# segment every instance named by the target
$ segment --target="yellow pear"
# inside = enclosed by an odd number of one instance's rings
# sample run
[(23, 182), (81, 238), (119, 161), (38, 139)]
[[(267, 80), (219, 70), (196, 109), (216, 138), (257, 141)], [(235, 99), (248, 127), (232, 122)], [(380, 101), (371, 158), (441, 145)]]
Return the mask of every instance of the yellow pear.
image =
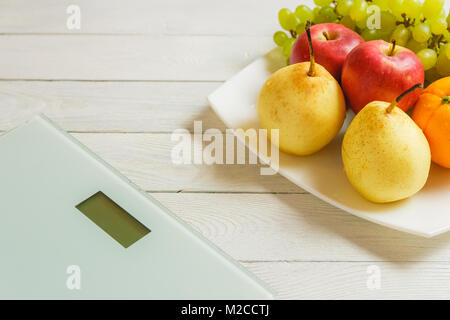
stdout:
[(403, 94), (392, 103), (377, 101), (369, 103), (356, 115), (345, 134), (342, 146), (342, 157), (345, 171), (350, 182), (361, 195), (372, 202), (381, 203), (391, 202), (407, 198), (418, 192), (425, 184), (429, 174), (431, 159), (430, 147), (422, 131), (406, 113), (395, 105), (407, 94), (423, 86), (421, 84), (415, 86)]
[(297, 155), (307, 155), (317, 152), (327, 145), (340, 131), (346, 116), (346, 108), (345, 99), (341, 87), (331, 74), (324, 67), (315, 63), (310, 33), (310, 24), (308, 24), (306, 30), (308, 37), (311, 57), (310, 62), (299, 63), (282, 68), (273, 74), (262, 87), (258, 100), (257, 106), (259, 119), (262, 127), (268, 131), (270, 137), (270, 129), (279, 129), (279, 149), (285, 152)]

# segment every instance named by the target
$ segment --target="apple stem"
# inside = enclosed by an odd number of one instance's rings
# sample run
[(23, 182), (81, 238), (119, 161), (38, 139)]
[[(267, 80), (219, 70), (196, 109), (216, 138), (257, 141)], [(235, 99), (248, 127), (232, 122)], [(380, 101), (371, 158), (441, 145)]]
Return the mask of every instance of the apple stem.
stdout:
[(404, 92), (390, 104), (386, 110), (387, 113), (391, 113), (393, 110), (397, 105), (405, 96), (414, 91), (420, 88), (423, 88), (423, 84), (422, 83), (418, 83), (420, 84), (417, 84), (412, 87)]
[(328, 40), (330, 39), (328, 33), (327, 32), (323, 32), (323, 34), (327, 41)]
[(392, 45), (388, 55), (391, 56), (393, 56), (396, 46), (396, 42), (395, 38), (392, 42)]
[(315, 61), (314, 54), (313, 46), (312, 42), (310, 29), (311, 27), (311, 21), (308, 20), (305, 28), (307, 35), (309, 48), (310, 54), (310, 68), (308, 72), (308, 76), (313, 77), (316, 75)]

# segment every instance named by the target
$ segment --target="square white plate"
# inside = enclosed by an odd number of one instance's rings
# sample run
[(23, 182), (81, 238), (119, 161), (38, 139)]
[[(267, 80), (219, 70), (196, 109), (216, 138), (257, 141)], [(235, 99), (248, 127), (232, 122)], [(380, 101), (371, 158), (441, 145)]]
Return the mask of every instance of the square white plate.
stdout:
[[(311, 156), (301, 157), (280, 153), (279, 168), (279, 173), (307, 191), (330, 204), (357, 216), (388, 227), (425, 237), (432, 237), (450, 230), (450, 171), (433, 164), (427, 184), (420, 192), (409, 199), (390, 204), (375, 204), (366, 200), (357, 193), (350, 184), (343, 170), (340, 151), (343, 135), (353, 117), (353, 112), (349, 111), (343, 128), (340, 133), (329, 145), (319, 152)], [(272, 73), (285, 65), (285, 60), (277, 48), (251, 64), (229, 80), (208, 97), (211, 106), (227, 127), (234, 129), (260, 128), (256, 110), (257, 97), (263, 84)], [(247, 144), (251, 152), (258, 153), (257, 145), (251, 145)], [(237, 135), (238, 140), (246, 142), (244, 137)], [(262, 161), (267, 161), (259, 155)]]

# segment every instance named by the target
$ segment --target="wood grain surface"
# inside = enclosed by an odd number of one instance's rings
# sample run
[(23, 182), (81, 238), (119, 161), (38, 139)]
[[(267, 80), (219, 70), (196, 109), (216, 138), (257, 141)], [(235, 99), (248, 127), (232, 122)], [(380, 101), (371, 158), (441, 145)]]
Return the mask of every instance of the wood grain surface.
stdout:
[[(204, 128), (227, 129), (207, 105), (206, 97), (227, 79), (258, 57), (273, 48), (272, 35), (277, 29), (277, 9), (284, 7), (294, 9), (296, 5), (313, 1), (291, 0), (190, 0), (75, 0), (70, 2), (57, 0), (0, 0), (0, 131), (8, 130), (39, 113), (44, 113), (141, 187), (146, 190), (217, 245), (277, 290), (279, 299), (450, 298), (450, 233), (431, 239), (424, 239), (388, 229), (362, 220), (329, 205), (309, 194), (280, 176), (260, 176), (258, 165), (174, 165), (171, 160), (171, 151), (175, 144), (170, 137), (175, 129), (186, 129), (192, 133), (194, 121), (201, 120)], [(66, 26), (68, 4), (80, 5), (82, 21), (81, 30), (68, 30)], [(366, 285), (369, 278), (368, 267), (375, 265), (381, 271), (380, 289), (371, 289)]]

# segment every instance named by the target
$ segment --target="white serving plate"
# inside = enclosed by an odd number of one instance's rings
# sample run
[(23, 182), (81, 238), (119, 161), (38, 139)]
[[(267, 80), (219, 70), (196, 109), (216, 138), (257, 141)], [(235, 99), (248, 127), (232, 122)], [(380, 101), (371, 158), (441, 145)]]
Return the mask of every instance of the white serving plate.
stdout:
[[(433, 164), (427, 184), (420, 192), (409, 199), (400, 201), (390, 204), (375, 204), (366, 200), (355, 191), (347, 179), (343, 169), (340, 151), (343, 135), (353, 117), (353, 112), (349, 111), (343, 128), (340, 133), (329, 145), (319, 152), (311, 156), (299, 157), (290, 155), (280, 152), (279, 173), (307, 191), (330, 204), (357, 216), (387, 227), (425, 237), (432, 237), (450, 230), (450, 171)], [(215, 112), (229, 128), (236, 129), (260, 128), (255, 105), (260, 89), (265, 81), (272, 73), (285, 65), (285, 60), (277, 48), (251, 64), (229, 80), (207, 98)], [(257, 153), (257, 146), (246, 143), (251, 152)], [(237, 135), (238, 140), (246, 142), (242, 136)], [(262, 162), (268, 162), (260, 154)]]

